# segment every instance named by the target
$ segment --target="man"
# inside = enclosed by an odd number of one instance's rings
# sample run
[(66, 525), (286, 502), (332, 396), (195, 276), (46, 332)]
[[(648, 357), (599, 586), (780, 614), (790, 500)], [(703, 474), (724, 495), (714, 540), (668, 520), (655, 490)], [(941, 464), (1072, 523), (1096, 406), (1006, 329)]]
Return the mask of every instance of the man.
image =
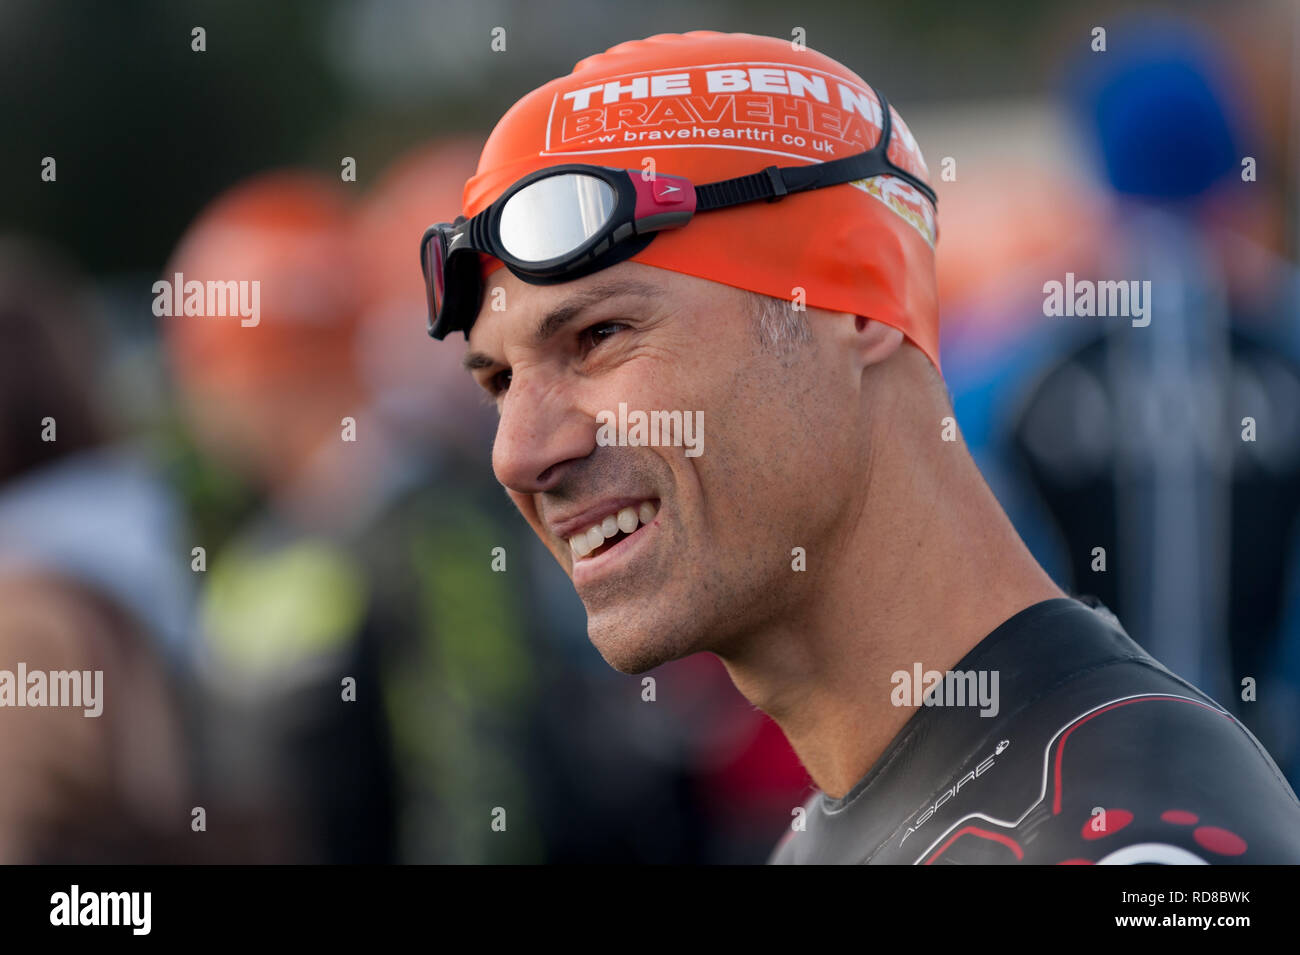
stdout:
[(521, 513), (567, 571), (589, 614), (589, 637), (611, 667), (634, 674), (701, 650), (718, 655), (741, 692), (781, 726), (821, 791), (798, 810), (774, 862), (1300, 862), (1300, 804), (1253, 737), (1217, 705), (1143, 653), (1105, 609), (1067, 597), (1032, 559), (959, 441), (938, 367), (934, 280), (935, 202), (922, 156), (905, 124), (863, 80), (827, 57), (776, 39), (696, 31), (619, 45), (526, 96), (497, 125), (465, 190), (465, 218), (429, 229), (422, 246), (434, 337), (465, 331), (467, 367), (499, 408), (493, 468)]

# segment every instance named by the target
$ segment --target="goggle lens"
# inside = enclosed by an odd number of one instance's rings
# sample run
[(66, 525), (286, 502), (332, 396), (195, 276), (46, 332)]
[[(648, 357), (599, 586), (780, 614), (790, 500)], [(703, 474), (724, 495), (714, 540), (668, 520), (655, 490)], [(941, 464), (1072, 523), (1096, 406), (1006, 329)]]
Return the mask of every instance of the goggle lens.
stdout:
[(430, 329), (441, 317), (441, 312), (445, 297), (446, 284), (444, 271), (445, 255), (445, 245), (442, 228), (430, 230), (422, 249), (422, 265), (426, 279), (426, 291), (428, 299), (430, 322)]
[(581, 173), (565, 173), (539, 179), (519, 190), (503, 206), (499, 223), (500, 243), (507, 253), (523, 262), (544, 262), (572, 253), (597, 234), (610, 222), (617, 205), (617, 194), (611, 185), (598, 177)]

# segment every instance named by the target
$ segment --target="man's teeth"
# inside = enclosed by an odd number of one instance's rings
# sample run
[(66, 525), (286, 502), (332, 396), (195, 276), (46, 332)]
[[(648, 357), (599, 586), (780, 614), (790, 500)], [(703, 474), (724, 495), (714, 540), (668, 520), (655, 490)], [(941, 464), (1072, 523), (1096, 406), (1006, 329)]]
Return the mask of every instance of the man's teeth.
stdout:
[(650, 501), (644, 501), (636, 509), (630, 506), (622, 508), (615, 514), (608, 515), (601, 521), (585, 531), (573, 535), (568, 539), (572, 550), (576, 558), (583, 558), (598, 548), (607, 540), (617, 535), (620, 531), (629, 534), (636, 530), (639, 524), (649, 524), (657, 514), (658, 506)]

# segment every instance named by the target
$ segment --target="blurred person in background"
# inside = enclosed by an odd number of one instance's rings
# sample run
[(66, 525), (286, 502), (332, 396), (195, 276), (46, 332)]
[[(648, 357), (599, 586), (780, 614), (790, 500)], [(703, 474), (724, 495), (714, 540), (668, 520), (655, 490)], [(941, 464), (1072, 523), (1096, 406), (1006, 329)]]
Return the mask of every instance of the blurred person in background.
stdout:
[(239, 861), (384, 862), (395, 858), (393, 772), (377, 674), (380, 635), (368, 624), (369, 581), (348, 540), (367, 519), (373, 483), (386, 477), (375, 457), (381, 437), (364, 418), (365, 399), (352, 359), (360, 300), (357, 270), (349, 258), (350, 209), (339, 184), (303, 171), (276, 171), (243, 181), (213, 200), (187, 229), (163, 275), (167, 296), (192, 282), (258, 283), (257, 315), (167, 313), (159, 319), (183, 409), (208, 468), (234, 473), (264, 504), (222, 541), (208, 541), (199, 615), (198, 677), (205, 692), (203, 785), (206, 797), (223, 808), (208, 823)]
[(191, 591), (176, 503), (138, 451), (118, 442), (109, 402), (99, 389), (106, 351), (88, 284), (58, 252), (20, 239), (0, 238), (0, 671), (103, 671), (99, 716), (89, 717), (83, 707), (0, 707), (0, 862), (120, 863), (182, 861), (192, 856), (187, 708), (183, 707)]
[[(951, 304), (958, 333), (945, 342), (957, 415), (1008, 507), (1018, 527), (1044, 564), (1113, 607), (1145, 649), (1237, 712), (1295, 781), (1300, 778), (1300, 734), (1293, 714), (1300, 702), (1300, 573), (1296, 519), (1300, 509), (1300, 377), (1296, 267), (1279, 255), (1284, 189), (1280, 148), (1261, 142), (1257, 115), (1229, 51), (1187, 21), (1146, 17), (1110, 28), (1108, 53), (1076, 59), (1065, 76), (1069, 107), (1099, 156), (1101, 186), (1061, 178), (1030, 221), (1054, 221), (1061, 240), (1049, 253), (1000, 263), (998, 280)], [(1067, 271), (1082, 280), (1151, 280), (1149, 325), (1133, 327), (1128, 319), (1044, 317), (1043, 283), (1065, 280)], [(970, 231), (985, 251), (999, 243), (999, 222), (1014, 222), (1023, 249), (1022, 217), (986, 216)], [(1026, 195), (1015, 178), (1006, 189), (1023, 203)], [(1256, 175), (1243, 175), (1248, 155), (1257, 165)]]

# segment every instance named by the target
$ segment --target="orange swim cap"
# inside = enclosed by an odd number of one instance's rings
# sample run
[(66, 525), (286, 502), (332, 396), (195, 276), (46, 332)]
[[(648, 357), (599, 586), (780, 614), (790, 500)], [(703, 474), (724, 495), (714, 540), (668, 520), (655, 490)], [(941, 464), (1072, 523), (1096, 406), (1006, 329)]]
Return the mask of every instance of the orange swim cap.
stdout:
[[(859, 76), (828, 57), (778, 38), (697, 30), (624, 43), (578, 62), (571, 74), (552, 81), (521, 98), (497, 124), (464, 191), (464, 215), (472, 218), (524, 175), (549, 166), (576, 162), (681, 176), (698, 185), (757, 172), (770, 165), (795, 166), (841, 158), (870, 149), (881, 137), (880, 107), (873, 92)], [(884, 175), (786, 196), (776, 203), (754, 202), (696, 216), (684, 228), (664, 230), (630, 260), (788, 300), (804, 291), (806, 305), (866, 316), (899, 329), (938, 367), (938, 314), (934, 250), (938, 227), (934, 208), (919, 191), (899, 177)], [(898, 113), (891, 109), (892, 137), (887, 156), (897, 165), (928, 182), (928, 171), (918, 145)], [(504, 264), (484, 255), (484, 277)]]

